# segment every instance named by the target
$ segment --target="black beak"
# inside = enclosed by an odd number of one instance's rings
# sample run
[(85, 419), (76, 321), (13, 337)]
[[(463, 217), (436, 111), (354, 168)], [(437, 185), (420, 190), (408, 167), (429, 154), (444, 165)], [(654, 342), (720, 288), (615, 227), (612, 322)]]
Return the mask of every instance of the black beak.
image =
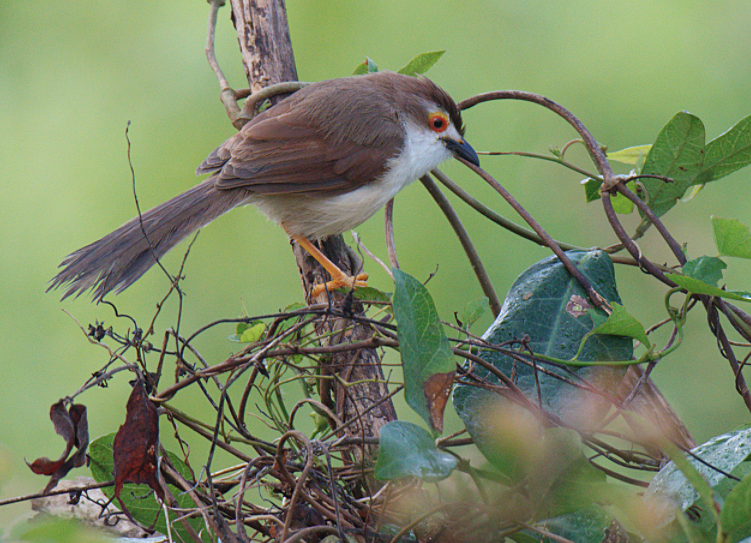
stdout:
[(443, 141), (447, 149), (452, 152), (455, 156), (463, 159), (479, 167), (479, 158), (477, 154), (470, 144), (466, 142), (466, 140), (457, 141), (446, 137)]

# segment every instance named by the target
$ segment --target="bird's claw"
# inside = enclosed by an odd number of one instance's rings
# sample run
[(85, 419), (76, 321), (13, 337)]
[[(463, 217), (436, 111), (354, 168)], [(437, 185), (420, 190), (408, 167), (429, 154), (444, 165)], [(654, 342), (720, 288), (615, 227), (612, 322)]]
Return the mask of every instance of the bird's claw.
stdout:
[(345, 287), (367, 287), (368, 273), (361, 273), (354, 277), (350, 276), (343, 276), (334, 278), (325, 283), (315, 285), (311, 292), (311, 297), (314, 299), (326, 291), (330, 292)]

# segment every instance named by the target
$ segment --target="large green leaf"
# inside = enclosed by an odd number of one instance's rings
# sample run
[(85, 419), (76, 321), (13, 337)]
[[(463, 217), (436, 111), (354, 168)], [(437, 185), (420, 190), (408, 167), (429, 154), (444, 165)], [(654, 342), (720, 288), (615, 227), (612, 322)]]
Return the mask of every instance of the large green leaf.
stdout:
[(391, 421), (381, 429), (379, 453), (375, 467), (375, 477), (382, 480), (392, 480), (412, 476), (431, 482), (442, 480), (449, 476), (458, 463), (457, 458), (446, 452), (438, 450), (432, 437), (426, 430), (412, 423), (401, 421)]
[(740, 121), (727, 131), (711, 141), (706, 146), (706, 150), (701, 181), (705, 183), (719, 179), (739, 169), (751, 164), (751, 115)]
[(725, 132), (705, 145), (705, 129), (702, 121), (697, 117), (685, 111), (675, 115), (662, 130), (650, 150), (641, 173), (662, 176), (672, 179), (670, 183), (661, 180), (645, 178), (641, 180), (649, 195), (648, 205), (659, 216), (668, 211), (677, 201), (683, 197), (689, 187), (695, 185), (699, 186), (726, 176), (751, 163), (751, 116), (745, 118)]
[[(595, 327), (587, 303), (587, 295), (556, 257), (548, 257), (524, 271), (512, 286), (497, 319), (484, 335), (484, 339), (496, 344), (529, 337), (528, 346), (534, 353), (568, 361), (578, 352), (583, 338)], [(514, 448), (514, 440), (505, 429), (507, 416), (521, 421), (523, 417), (516, 408), (507, 406), (500, 396), (468, 384), (458, 384), (454, 392), (454, 406), (483, 454), (502, 471), (511, 476), (523, 476), (524, 467), (518, 464), (519, 450)], [(575, 380), (577, 375), (585, 379), (603, 368), (571, 368), (567, 371), (557, 366), (546, 365), (544, 369), (553, 374), (543, 373), (504, 354), (487, 350), (479, 355), (516, 382), (517, 386), (535, 403), (539, 400), (546, 409), (566, 419), (579, 411), (582, 401), (600, 402), (598, 398), (585, 396), (585, 392), (561, 381), (557, 376)], [(601, 295), (610, 301), (620, 303), (616, 288), (612, 260), (602, 251), (569, 251), (568, 255)], [(632, 338), (596, 334), (588, 338), (577, 358), (581, 361), (629, 360), (633, 354)], [(466, 361), (464, 366), (491, 383), (499, 383), (498, 379), (488, 371)], [(520, 441), (528, 441), (534, 437), (525, 437)]]
[[(163, 508), (157, 501), (151, 489), (146, 485), (124, 484), (120, 497), (135, 519), (145, 526), (151, 526), (158, 515), (154, 529), (163, 534), (167, 534), (167, 528)], [(114, 468), (113, 449), (114, 433), (100, 437), (93, 442), (89, 446), (90, 466), (92, 477), (98, 482), (112, 481)], [(174, 486), (168, 485), (172, 494), (177, 500), (179, 509), (195, 508), (195, 503), (186, 493)], [(183, 477), (190, 481), (193, 477), (187, 465), (175, 454), (168, 452), (168, 456), (172, 464)], [(180, 521), (172, 523), (179, 515), (173, 512), (170, 519), (170, 529), (178, 534), (186, 541), (192, 540)], [(206, 533), (202, 518), (189, 518), (188, 523), (198, 532)], [(114, 487), (103, 487), (103, 491), (111, 500), (114, 496)]]
[[(691, 450), (692, 455), (701, 459), (702, 461), (689, 457), (688, 461), (694, 469), (723, 500), (737, 485), (733, 479), (728, 478), (727, 473), (745, 478), (751, 470), (751, 465), (748, 461), (751, 454), (751, 428), (744, 427), (716, 437)], [(651, 499), (657, 496), (666, 496), (676, 503), (679, 510), (684, 511), (696, 505), (705, 510), (704, 502), (700, 502), (700, 494), (690, 483), (688, 478), (674, 462), (670, 462), (654, 477), (645, 493), (645, 498)], [(713, 515), (707, 510), (701, 517), (699, 524), (704, 530), (711, 530), (714, 524)], [(744, 525), (738, 524), (738, 530)], [(745, 492), (741, 488), (740, 493)]]
[(711, 219), (716, 245), (720, 255), (744, 258), (751, 258), (751, 233), (748, 226), (735, 219), (728, 219), (712, 216)]
[(433, 300), (425, 287), (413, 277), (398, 269), (394, 269), (395, 290), (393, 298), (393, 307), (398, 326), (398, 336), (405, 380), (405, 397), (408, 404), (439, 434), (442, 429), (444, 408), (450, 393), (456, 366), (451, 347), (438, 316)]
[(698, 117), (686, 112), (680, 112), (673, 117), (660, 132), (648, 154), (641, 173), (668, 177), (674, 181), (669, 183), (658, 179), (644, 178), (640, 180), (649, 194), (648, 204), (657, 216), (664, 214), (683, 196), (687, 188), (696, 182), (704, 161), (705, 147), (705, 127)]

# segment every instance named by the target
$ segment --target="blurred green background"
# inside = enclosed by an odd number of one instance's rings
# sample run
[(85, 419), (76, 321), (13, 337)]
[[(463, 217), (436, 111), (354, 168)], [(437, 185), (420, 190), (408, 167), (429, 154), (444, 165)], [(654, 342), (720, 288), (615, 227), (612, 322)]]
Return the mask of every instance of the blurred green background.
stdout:
[[(201, 0), (66, 2), (44, 1), (0, 3), (0, 160), (3, 170), (0, 284), (2, 387), (0, 397), (0, 496), (5, 497), (39, 491), (46, 481), (31, 474), (22, 461), (41, 456), (57, 457), (63, 448), (48, 419), (49, 405), (69, 394), (106, 361), (106, 353), (90, 345), (64, 309), (84, 325), (98, 320), (127, 331), (128, 322), (115, 319), (110, 308), (81, 299), (59, 302), (60, 292), (45, 294), (45, 287), (63, 256), (111, 231), (135, 214), (124, 133), (128, 120), (140, 203), (144, 209), (160, 203), (195, 183), (194, 168), (233, 131), (217, 98), (218, 85), (204, 58), (208, 5)], [(417, 53), (442, 49), (448, 52), (428, 74), (458, 99), (494, 89), (521, 89), (543, 94), (567, 106), (612, 150), (650, 142), (677, 110), (688, 110), (704, 120), (709, 140), (751, 112), (751, 3), (744, 1), (504, 1), (442, 2), (289, 0), (288, 14), (300, 80), (312, 81), (348, 75), (368, 55), (383, 69), (400, 67)], [(185, 270), (185, 305), (181, 330), (187, 335), (206, 322), (239, 315), (244, 304), (250, 314), (273, 312), (303, 298), (286, 235), (250, 207), (222, 217), (199, 235)], [(700, 310), (690, 317), (685, 347), (656, 367), (654, 378), (699, 442), (749, 420), (748, 414), (734, 390), (731, 372), (717, 351)], [(439, 212), (418, 182), (397, 197), (395, 216), (397, 244), (403, 269), (423, 280), (438, 268), (429, 286), (444, 319), (481, 295), (459, 245)], [(486, 157), (481, 162), (556, 238), (584, 246), (607, 245), (615, 241), (598, 204), (585, 205), (578, 176), (553, 165), (517, 158)], [(530, 104), (503, 102), (466, 112), (467, 137), (477, 150), (546, 152), (549, 146), (565, 144), (575, 134), (555, 115)], [(707, 188), (694, 200), (671, 211), (665, 223), (693, 256), (715, 253), (709, 222), (711, 213), (751, 223), (747, 194), (751, 186), (751, 170), (745, 169)], [(501, 296), (517, 275), (548, 252), (497, 229), (458, 203), (458, 208)], [(78, 399), (88, 406), (91, 437), (115, 431), (123, 419), (129, 377), (120, 373), (106, 389), (95, 389)], [(664, 289), (633, 269), (616, 269), (625, 305), (648, 325), (662, 318)], [(119, 308), (146, 326), (168, 285), (163, 273), (154, 270), (115, 300)], [(217, 55), (231, 83), (239, 89), (245, 85), (228, 8), (220, 10)], [(487, 204), (517, 220), (498, 196), (454, 163), (444, 169)], [(225, 326), (203, 335), (196, 344), (208, 360), (219, 361), (237, 347), (226, 339), (233, 329)], [(357, 230), (369, 248), (386, 261), (381, 213)], [(730, 288), (749, 290), (749, 262), (733, 262), (725, 275)], [(652, 231), (639, 246), (657, 261), (666, 251)], [(0, 509), (0, 525), (27, 512), (28, 503)], [(390, 291), (389, 278), (370, 262), (371, 285)], [(175, 306), (169, 303), (156, 323), (158, 333), (174, 324)], [(183, 254), (179, 249), (165, 263), (175, 271)], [(590, 169), (583, 151), (569, 155)], [(480, 332), (491, 322), (487, 318), (474, 330)]]

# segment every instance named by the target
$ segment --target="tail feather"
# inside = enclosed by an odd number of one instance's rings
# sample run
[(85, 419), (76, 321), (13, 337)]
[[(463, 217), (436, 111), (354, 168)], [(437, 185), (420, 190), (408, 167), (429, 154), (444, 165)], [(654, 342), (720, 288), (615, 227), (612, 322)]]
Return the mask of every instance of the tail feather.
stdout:
[(67, 284), (68, 288), (62, 299), (75, 294), (77, 296), (89, 289), (94, 289), (94, 299), (99, 300), (110, 291), (120, 292), (128, 287), (138, 279), (165, 254), (184, 238), (233, 208), (247, 202), (250, 193), (242, 189), (220, 190), (215, 187), (214, 178), (209, 178), (191, 189), (129, 221), (103, 238), (74, 252), (65, 258), (59, 267), (63, 268), (49, 283), (48, 291)]

